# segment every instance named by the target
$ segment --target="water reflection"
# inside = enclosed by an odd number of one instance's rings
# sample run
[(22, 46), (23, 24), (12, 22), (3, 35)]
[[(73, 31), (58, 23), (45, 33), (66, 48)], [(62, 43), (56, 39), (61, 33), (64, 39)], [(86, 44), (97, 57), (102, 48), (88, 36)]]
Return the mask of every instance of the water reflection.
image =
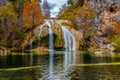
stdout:
[(65, 51), (64, 54), (63, 65), (62, 63), (63, 66), (61, 70), (56, 73), (54, 69), (55, 68), (54, 63), (54, 56), (53, 51), (50, 51), (49, 58), (49, 74), (48, 78), (43, 78), (46, 80), (46, 79), (51, 80), (61, 80), (62, 79), (67, 80), (68, 78), (68, 71), (71, 65), (75, 64), (76, 59), (76, 55), (75, 51)]
[(50, 56), (49, 61), (49, 76), (50, 74), (49, 79), (52, 80), (53, 76), (53, 70), (54, 64), (53, 55), (53, 51), (50, 51), (50, 55), (48, 56)]
[(68, 69), (71, 65), (75, 64), (76, 60), (76, 52), (75, 51), (69, 52), (71, 51), (65, 51), (64, 54), (64, 71), (68, 70)]
[[(119, 80), (120, 78), (120, 64), (116, 65), (92, 65), (94, 64), (103, 63), (107, 64), (109, 63), (120, 62), (120, 56), (114, 57), (116, 56), (104, 56), (102, 57), (97, 55), (97, 56), (92, 53), (86, 52), (67, 51), (62, 51), (54, 52), (56, 51), (52, 51), (48, 52), (32, 52), (28, 54), (24, 55), (16, 55), (0, 56), (0, 80), (89, 80), (110, 80)], [(20, 69), (17, 67), (26, 67), (24, 68)], [(8, 68), (6, 69), (4, 71), (4, 68)], [(90, 66), (87, 64), (91, 64)], [(25, 68), (27, 67), (31, 67), (29, 68)], [(14, 67), (15, 69), (15, 70), (13, 69)], [(87, 66), (82, 66), (85, 65)], [(116, 77), (117, 75), (117, 79)]]
[(34, 53), (30, 52), (30, 64), (32, 67), (33, 63), (33, 54)]

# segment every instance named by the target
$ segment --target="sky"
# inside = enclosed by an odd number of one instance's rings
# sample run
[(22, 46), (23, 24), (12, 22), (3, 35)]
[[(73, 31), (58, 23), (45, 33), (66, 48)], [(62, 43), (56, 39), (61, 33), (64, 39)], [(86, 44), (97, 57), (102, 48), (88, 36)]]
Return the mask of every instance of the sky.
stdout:
[[(67, 0), (47, 0), (50, 7), (50, 9), (51, 15), (50, 13), (51, 17), (56, 17), (57, 16), (59, 12), (61, 7), (63, 6), (61, 5), (67, 4)], [(43, 0), (42, 1), (43, 3)]]

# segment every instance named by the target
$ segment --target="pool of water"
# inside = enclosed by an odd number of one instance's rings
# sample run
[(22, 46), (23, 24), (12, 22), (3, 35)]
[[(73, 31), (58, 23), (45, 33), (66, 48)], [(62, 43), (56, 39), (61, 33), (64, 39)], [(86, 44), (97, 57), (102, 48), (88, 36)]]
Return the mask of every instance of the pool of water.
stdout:
[(100, 55), (97, 55), (93, 53), (82, 51), (52, 51), (50, 52), (39, 52), (23, 53), (19, 53), (12, 55), (1, 55), (0, 58), (0, 80), (120, 80), (120, 56), (118, 55), (110, 54), (108, 53)]

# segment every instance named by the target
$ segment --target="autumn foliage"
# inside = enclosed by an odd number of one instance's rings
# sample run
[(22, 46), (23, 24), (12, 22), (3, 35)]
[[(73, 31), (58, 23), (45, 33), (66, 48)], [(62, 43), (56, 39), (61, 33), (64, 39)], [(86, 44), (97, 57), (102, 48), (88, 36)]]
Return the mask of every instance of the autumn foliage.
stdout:
[(75, 5), (63, 8), (63, 11), (62, 9), (58, 16), (59, 19), (62, 19), (71, 21), (71, 22), (73, 25), (75, 29), (77, 26), (77, 20), (80, 18), (84, 20), (85, 21), (89, 19), (94, 18), (96, 14), (97, 13), (89, 9), (89, 6), (87, 4), (83, 7), (77, 6)]
[(7, 5), (5, 6), (0, 7), (0, 17), (9, 17), (15, 19), (16, 19), (18, 14), (15, 12), (15, 8), (12, 3), (8, 2), (10, 3), (5, 4)]
[(37, 1), (38, 0), (31, 0), (28, 2), (24, 3), (24, 7), (23, 14), (24, 25), (25, 29), (32, 29), (36, 26), (40, 25), (43, 21), (43, 18), (40, 6)]

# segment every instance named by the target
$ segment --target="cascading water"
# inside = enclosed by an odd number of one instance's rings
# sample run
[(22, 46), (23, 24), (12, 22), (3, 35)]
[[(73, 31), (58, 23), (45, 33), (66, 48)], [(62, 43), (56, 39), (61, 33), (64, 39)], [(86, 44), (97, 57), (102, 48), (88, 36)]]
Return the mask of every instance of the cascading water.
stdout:
[[(32, 50), (32, 43), (35, 37), (38, 37), (38, 47), (40, 44), (40, 36), (42, 31), (44, 27), (44, 26), (48, 26), (49, 28), (49, 50), (52, 51), (54, 50), (53, 39), (53, 32), (51, 26), (51, 22), (50, 24), (51, 20), (46, 20), (44, 24), (38, 27), (38, 29), (34, 32), (35, 34), (31, 40), (30, 47)], [(71, 32), (64, 26), (61, 26), (64, 37), (65, 47), (66, 51), (72, 50), (76, 50), (76, 44), (75, 39)], [(60, 24), (64, 21), (59, 20), (61, 21), (57, 20), (56, 23), (58, 24)]]
[(35, 35), (33, 37), (30, 42), (30, 51), (32, 50), (33, 44), (33, 40), (36, 39), (34, 38), (38, 36), (38, 47), (40, 43), (40, 38), (39, 38), (42, 31), (43, 25), (42, 25), (40, 26), (39, 26), (37, 30), (34, 31)]
[(49, 30), (49, 50), (52, 51), (54, 50), (53, 43), (53, 32), (51, 27), (50, 22), (46, 21), (47, 26), (48, 24)]
[(49, 50), (52, 51), (54, 50), (53, 43), (53, 32), (49, 21), (47, 20), (44, 24), (38, 27), (38, 29), (34, 32), (35, 34), (33, 38), (31, 39), (30, 46), (30, 50), (32, 50), (32, 44), (35, 37), (38, 36), (38, 47), (40, 44), (40, 36), (43, 28), (46, 24), (49, 28)]
[[(66, 27), (62, 26), (62, 31), (64, 36), (65, 46), (66, 51), (70, 50), (76, 50), (76, 44), (74, 36), (72, 34)], [(71, 46), (71, 44), (72, 44), (72, 45)], [(71, 48), (72, 46), (72, 49)]]
[(52, 51), (54, 50), (53, 45), (53, 33), (51, 27), (49, 27), (49, 50)]

